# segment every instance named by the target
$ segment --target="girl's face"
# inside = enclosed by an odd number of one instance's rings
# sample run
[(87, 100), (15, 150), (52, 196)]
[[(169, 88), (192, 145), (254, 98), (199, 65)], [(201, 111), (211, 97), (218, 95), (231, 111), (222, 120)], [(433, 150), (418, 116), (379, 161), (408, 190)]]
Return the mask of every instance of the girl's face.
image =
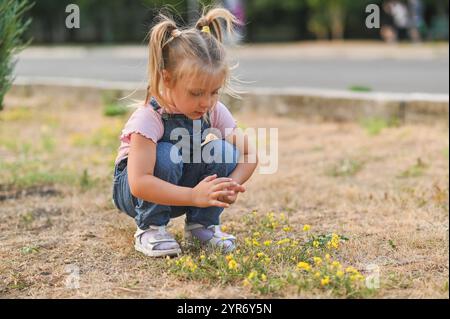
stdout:
[(222, 75), (210, 75), (210, 74), (194, 77), (184, 77), (176, 81), (174, 85), (170, 85), (170, 75), (165, 72), (165, 86), (167, 89), (167, 96), (170, 107), (175, 109), (176, 112), (182, 113), (191, 119), (199, 119), (210, 109), (217, 104), (219, 96), (219, 89), (223, 86), (224, 79)]

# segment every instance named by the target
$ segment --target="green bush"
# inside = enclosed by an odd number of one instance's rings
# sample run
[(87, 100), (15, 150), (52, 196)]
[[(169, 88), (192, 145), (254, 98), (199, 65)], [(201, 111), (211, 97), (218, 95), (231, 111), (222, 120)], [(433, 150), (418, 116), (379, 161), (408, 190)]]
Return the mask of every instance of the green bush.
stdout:
[(12, 56), (17, 53), (29, 43), (24, 43), (21, 38), (22, 35), (31, 22), (31, 19), (23, 20), (23, 16), (26, 11), (32, 7), (32, 4), (28, 4), (28, 0), (0, 0), (0, 111), (3, 107), (3, 99), (13, 80), (12, 73), (15, 63)]

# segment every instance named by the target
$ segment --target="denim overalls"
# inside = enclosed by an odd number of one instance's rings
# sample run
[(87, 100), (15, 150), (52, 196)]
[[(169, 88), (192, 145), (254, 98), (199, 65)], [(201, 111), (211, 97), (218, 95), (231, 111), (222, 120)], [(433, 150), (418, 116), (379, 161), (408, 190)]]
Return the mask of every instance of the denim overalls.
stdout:
[[(216, 159), (221, 157), (221, 162), (209, 159), (200, 158), (200, 162), (193, 162), (193, 155), (195, 148), (194, 139), (204, 141), (203, 131), (210, 128), (209, 119), (192, 120), (182, 114), (168, 114), (163, 111), (161, 116), (164, 127), (164, 134), (157, 144), (154, 176), (176, 185), (188, 187), (194, 187), (206, 176), (215, 174), (219, 177), (228, 177), (236, 167), (239, 156), (239, 152), (236, 147), (222, 139), (214, 140), (207, 143), (212, 150), (209, 155)], [(161, 205), (145, 201), (132, 195), (129, 187), (127, 169), (127, 157), (115, 166), (113, 188), (113, 200), (116, 207), (135, 219), (137, 226), (144, 231), (151, 225), (160, 226), (168, 224), (170, 219), (186, 214), (186, 223), (196, 223), (207, 226), (220, 224), (219, 217), (224, 208), (214, 206), (203, 208), (188, 206), (173, 206)], [(188, 131), (191, 148), (190, 154), (181, 154), (181, 149), (172, 149), (180, 144), (181, 137), (177, 140), (171, 140), (171, 131), (178, 128), (184, 128)], [(171, 151), (178, 153), (181, 160), (177, 163), (171, 160)], [(160, 107), (153, 97), (150, 104), (156, 112)], [(200, 146), (197, 142), (197, 150), (202, 150), (204, 146)], [(215, 150), (220, 150), (222, 154), (214, 154)], [(211, 145), (208, 143), (216, 143)]]

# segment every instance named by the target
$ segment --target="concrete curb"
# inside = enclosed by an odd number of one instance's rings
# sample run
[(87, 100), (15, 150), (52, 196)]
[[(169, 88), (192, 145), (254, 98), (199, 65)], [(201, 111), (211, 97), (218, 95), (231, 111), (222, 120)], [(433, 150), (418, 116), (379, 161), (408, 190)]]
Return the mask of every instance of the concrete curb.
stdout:
[[(253, 112), (271, 115), (298, 117), (318, 120), (335, 121), (357, 121), (369, 118), (380, 118), (388, 120), (394, 119), (402, 123), (423, 123), (432, 124), (437, 122), (449, 122), (449, 94), (408, 94), (373, 92), (356, 92), (302, 88), (287, 88), (283, 89), (261, 88), (254, 88), (240, 95), (244, 98), (240, 100), (227, 96), (223, 96), (222, 101), (234, 112)], [(18, 78), (13, 85), (10, 94), (30, 96), (45, 91), (47, 95), (57, 95), (62, 94), (76, 97), (100, 99), (107, 91), (109, 96), (118, 97), (128, 97), (138, 101), (143, 99), (145, 95), (145, 83), (102, 81), (85, 79), (33, 78)]]
[(402, 123), (433, 123), (437, 121), (449, 122), (449, 95), (421, 94), (371, 93), (364, 93), (330, 90), (306, 89), (287, 89), (283, 90), (261, 89), (255, 89), (241, 101), (230, 100), (229, 105), (242, 109), (269, 109), (273, 113), (283, 116), (295, 116), (321, 120), (344, 121), (358, 121), (369, 118), (379, 118), (398, 121)]

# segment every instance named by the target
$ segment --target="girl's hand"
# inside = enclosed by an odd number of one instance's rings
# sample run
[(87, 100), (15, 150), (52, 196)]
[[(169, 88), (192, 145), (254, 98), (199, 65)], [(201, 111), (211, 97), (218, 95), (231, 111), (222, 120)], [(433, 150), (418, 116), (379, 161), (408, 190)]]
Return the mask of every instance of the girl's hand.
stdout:
[(245, 192), (245, 188), (243, 185), (237, 184), (233, 187), (229, 187), (228, 190), (232, 190), (233, 192), (234, 193), (230, 195), (220, 196), (218, 199), (218, 200), (229, 204), (234, 204), (237, 199), (238, 193), (241, 192)]
[[(233, 182), (231, 178), (217, 178), (217, 174), (214, 174), (205, 178), (195, 186), (192, 190), (192, 200), (193, 206), (198, 207), (207, 207), (214, 206), (227, 208), (230, 204), (218, 200), (219, 197), (230, 196), (234, 194), (233, 189), (239, 184)], [(228, 190), (229, 187), (232, 190)]]

